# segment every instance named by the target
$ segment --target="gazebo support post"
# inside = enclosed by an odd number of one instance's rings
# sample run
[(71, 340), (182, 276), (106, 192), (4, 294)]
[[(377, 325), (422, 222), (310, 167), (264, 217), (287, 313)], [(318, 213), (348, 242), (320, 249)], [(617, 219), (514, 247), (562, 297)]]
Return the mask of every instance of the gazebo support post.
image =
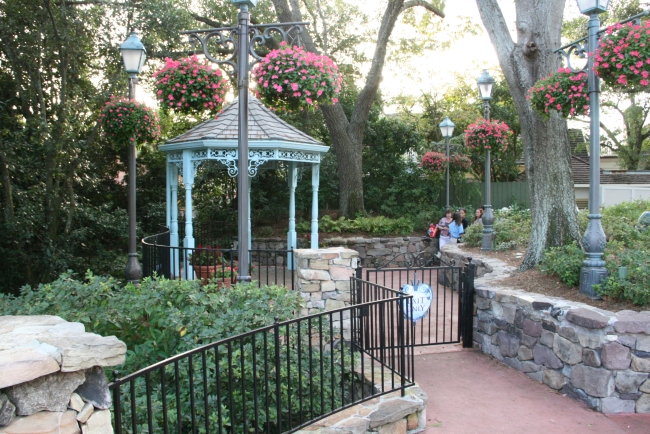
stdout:
[(172, 248), (170, 252), (171, 276), (174, 278), (179, 276), (179, 251), (177, 248), (179, 247), (178, 220), (178, 169), (176, 165), (170, 164), (169, 169), (170, 178), (169, 182), (170, 188), (169, 202), (168, 206), (169, 214), (170, 246)]
[[(296, 248), (295, 212), (295, 193), (297, 186), (297, 180), (298, 174), (297, 167), (295, 162), (289, 163), (288, 176), (288, 180), (290, 196), (289, 205), (289, 229), (287, 235), (287, 249), (292, 250)], [(293, 255), (289, 253), (287, 263), (287, 269), (294, 270)]]
[(185, 250), (184, 258), (184, 266), (186, 279), (190, 280), (194, 280), (194, 272), (191, 268), (188, 255), (192, 253), (191, 249), (195, 249), (195, 241), (193, 235), (193, 223), (192, 200), (192, 189), (194, 181), (194, 172), (193, 163), (191, 160), (191, 150), (183, 150), (183, 182), (185, 186), (186, 193), (185, 202), (185, 230), (184, 247), (191, 250)]
[(319, 174), (320, 164), (312, 164), (312, 209), (311, 232), (311, 237), (310, 248), (314, 249), (318, 248), (319, 239), (318, 230), (318, 201), (319, 179)]
[[(248, 187), (248, 221), (248, 250), (251, 251), (252, 249), (252, 230), (251, 207), (251, 200), (252, 180), (253, 178), (249, 176)], [(250, 259), (252, 262), (252, 257)]]

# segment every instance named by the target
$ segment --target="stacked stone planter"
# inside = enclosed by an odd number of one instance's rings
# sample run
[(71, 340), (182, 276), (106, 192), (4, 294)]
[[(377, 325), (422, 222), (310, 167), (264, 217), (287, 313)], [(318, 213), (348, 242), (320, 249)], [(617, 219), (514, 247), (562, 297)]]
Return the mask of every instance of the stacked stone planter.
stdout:
[[(605, 413), (650, 413), (650, 311), (643, 312), (623, 311), (615, 313), (595, 308), (586, 304), (498, 286), (499, 280), (515, 270), (495, 259), (476, 257), (473, 262), (485, 264), (475, 281), (474, 347), (558, 391), (586, 403), (590, 408)], [(468, 256), (459, 246), (450, 245), (443, 248), (443, 258), (463, 260)]]
[(423, 390), (415, 386), (406, 390), (405, 396), (401, 397), (399, 392), (394, 392), (354, 406), (348, 409), (344, 410), (311, 425), (307, 428), (299, 431), (295, 434), (357, 433), (361, 434), (370, 433), (401, 434), (422, 432), (426, 426), (426, 409), (427, 397)]
[[(301, 312), (303, 316), (320, 312), (324, 310), (333, 310), (343, 308), (351, 305), (350, 284), (350, 277), (354, 276), (358, 261), (358, 251), (338, 247), (326, 249), (299, 249), (294, 251), (296, 263), (296, 288), (306, 302), (305, 307)], [(345, 338), (349, 339), (350, 327), (349, 310), (343, 313), (343, 318), (335, 318), (334, 325), (337, 329), (342, 330)]]
[(112, 434), (110, 407), (112, 403), (103, 367), (120, 365), (125, 362), (126, 345), (113, 336), (105, 337), (85, 332), (83, 324), (69, 323), (56, 316), (0, 316), (0, 434), (43, 434), (48, 433), (71, 434), (77, 433), (92, 434)]

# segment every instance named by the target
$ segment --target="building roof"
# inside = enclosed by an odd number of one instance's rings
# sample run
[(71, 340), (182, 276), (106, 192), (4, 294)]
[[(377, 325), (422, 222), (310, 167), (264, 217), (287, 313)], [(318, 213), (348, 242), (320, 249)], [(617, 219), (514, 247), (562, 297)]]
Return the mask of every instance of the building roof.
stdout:
[[(324, 146), (320, 142), (285, 122), (262, 104), (258, 99), (249, 94), (249, 141), (271, 141), (292, 142), (302, 144)], [(229, 104), (213, 119), (206, 121), (186, 132), (168, 141), (167, 144), (177, 144), (185, 142), (195, 142), (205, 140), (238, 140), (238, 119), (239, 103), (238, 98)]]

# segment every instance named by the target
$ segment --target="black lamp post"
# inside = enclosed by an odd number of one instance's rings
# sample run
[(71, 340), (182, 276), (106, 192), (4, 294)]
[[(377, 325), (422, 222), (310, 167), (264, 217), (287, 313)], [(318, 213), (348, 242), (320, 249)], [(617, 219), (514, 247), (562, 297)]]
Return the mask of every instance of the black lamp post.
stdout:
[(449, 150), (449, 142), (454, 130), (455, 124), (447, 117), (439, 124), (439, 126), (442, 135), (445, 139), (446, 149), (446, 156), (447, 160), (446, 165), (446, 209), (450, 209), (449, 198), (449, 157), (450, 159)]
[[(136, 147), (135, 140), (131, 140), (128, 149), (128, 206), (129, 228), (128, 258), (125, 270), (125, 275), (127, 282), (138, 284), (142, 274), (142, 270), (137, 258), (136, 221)], [(133, 29), (127, 39), (121, 44), (120, 49), (125, 71), (129, 74), (129, 99), (134, 101), (137, 82), (137, 76), (141, 71), (146, 59), (146, 50)]]
[[(490, 150), (485, 150), (485, 198), (484, 213), (482, 219), (483, 224), (482, 251), (489, 251), (493, 250), (494, 238), (494, 232), (492, 227), (494, 220), (491, 203), (491, 181)], [(484, 118), (489, 121), (490, 119), (490, 103), (493, 85), (495, 81), (485, 69), (477, 81), (481, 98), (484, 104)]]
[[(263, 58), (254, 48), (259, 45), (263, 45), (274, 40), (277, 35), (283, 42), (295, 42), (299, 37), (306, 22), (251, 25), (249, 9), (257, 6), (258, 0), (231, 0), (234, 5), (239, 7), (238, 26), (212, 29), (183, 31), (182, 34), (187, 34), (191, 40), (200, 42), (207, 59), (224, 67), (227, 73), (237, 79), (239, 104), (238, 121), (238, 246), (239, 272), (238, 281), (251, 281), (249, 274), (249, 244), (248, 221), (249, 210), (248, 197), (249, 184), (248, 137), (249, 75), (252, 66)], [(210, 54), (209, 47), (216, 48), (219, 59)], [(249, 64), (251, 55), (255, 59)]]

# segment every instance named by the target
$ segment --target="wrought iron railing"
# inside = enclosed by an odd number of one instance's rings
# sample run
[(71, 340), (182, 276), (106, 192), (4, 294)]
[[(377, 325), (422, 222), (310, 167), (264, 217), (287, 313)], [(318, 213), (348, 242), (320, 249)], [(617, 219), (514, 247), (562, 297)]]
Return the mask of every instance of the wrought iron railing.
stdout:
[[(414, 385), (412, 337), (404, 319), (391, 324), (381, 324), (385, 313), (405, 310), (412, 313), (412, 297), (384, 288), (385, 299), (370, 302), (279, 323), (207, 345), (162, 361), (123, 378), (116, 371), (114, 381), (109, 385), (113, 398), (114, 427), (117, 434), (156, 433), (275, 433), (294, 432), (336, 412), (381, 395)], [(378, 286), (352, 278), (352, 285)]]
[[(238, 268), (237, 256), (239, 252), (235, 249), (207, 246), (192, 248), (170, 246), (170, 234), (168, 228), (163, 228), (160, 233), (144, 238), (142, 242), (142, 277), (162, 276), (168, 279), (193, 280), (198, 279), (206, 281), (212, 279), (224, 285), (230, 285), (236, 282), (236, 275), (242, 273)], [(249, 250), (250, 276), (261, 285), (282, 285), (293, 289), (294, 279), (293, 267), (287, 267), (287, 263), (293, 260), (293, 250), (278, 250), (257, 249)]]

